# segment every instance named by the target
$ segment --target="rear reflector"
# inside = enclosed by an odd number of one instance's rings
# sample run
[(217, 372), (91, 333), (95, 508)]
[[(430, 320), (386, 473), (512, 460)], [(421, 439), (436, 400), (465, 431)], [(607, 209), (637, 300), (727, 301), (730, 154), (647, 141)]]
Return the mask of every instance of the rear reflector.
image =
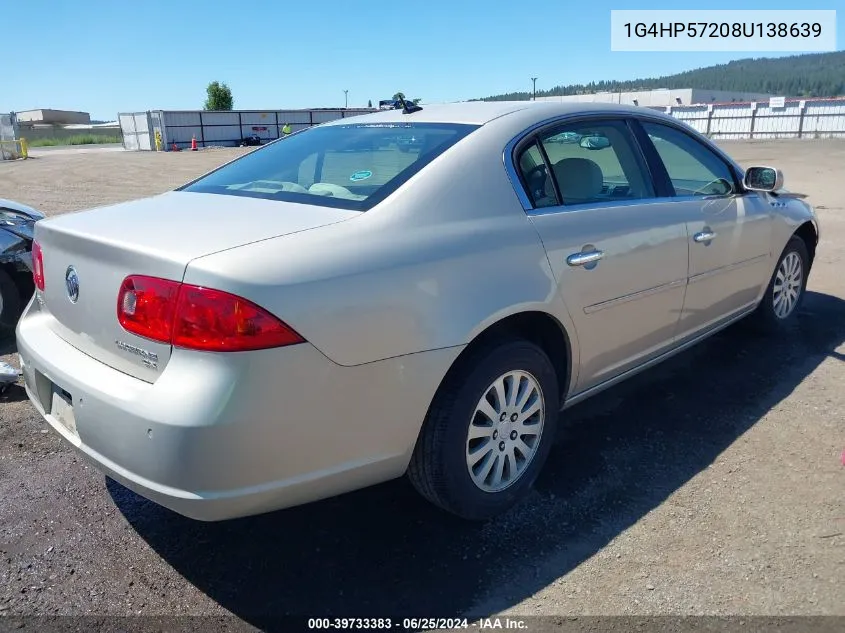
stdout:
[(117, 302), (117, 315), (122, 327), (133, 334), (182, 348), (209, 351), (245, 351), (271, 348), (303, 343), (304, 339), (273, 315), (248, 300), (222, 291), (147, 276), (129, 276), (122, 283)]
[(42, 251), (40, 245), (37, 241), (34, 241), (32, 247), (33, 280), (37, 289), (43, 292), (45, 289), (45, 283)]

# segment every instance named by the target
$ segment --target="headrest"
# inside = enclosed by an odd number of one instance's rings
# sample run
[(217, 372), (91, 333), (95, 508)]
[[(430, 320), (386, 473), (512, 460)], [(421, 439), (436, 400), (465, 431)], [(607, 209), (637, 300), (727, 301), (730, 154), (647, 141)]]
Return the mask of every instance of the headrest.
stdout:
[(585, 158), (565, 158), (554, 164), (553, 169), (563, 200), (564, 204), (572, 204), (594, 200), (600, 195), (603, 187), (603, 173), (597, 163)]

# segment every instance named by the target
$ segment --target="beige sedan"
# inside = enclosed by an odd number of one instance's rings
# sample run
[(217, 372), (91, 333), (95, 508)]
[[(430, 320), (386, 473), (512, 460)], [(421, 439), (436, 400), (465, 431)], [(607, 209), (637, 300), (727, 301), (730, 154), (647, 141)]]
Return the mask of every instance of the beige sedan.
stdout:
[(542, 467), (565, 409), (747, 317), (774, 331), (795, 321), (818, 243), (819, 227), (812, 207), (783, 188), (783, 175), (769, 166), (742, 169), (708, 140), (674, 119), (647, 109), (606, 105), (503, 102), (406, 107), (328, 123), (277, 140), (163, 196), (44, 219), (36, 224), (33, 258), (35, 293), (17, 327), (17, 339), (28, 396), (51, 427), (110, 477), (164, 506), (196, 519), (216, 520), (265, 512), (331, 496), (408, 474), (420, 493), (440, 507), (468, 519), (485, 519), (505, 511), (527, 494)]

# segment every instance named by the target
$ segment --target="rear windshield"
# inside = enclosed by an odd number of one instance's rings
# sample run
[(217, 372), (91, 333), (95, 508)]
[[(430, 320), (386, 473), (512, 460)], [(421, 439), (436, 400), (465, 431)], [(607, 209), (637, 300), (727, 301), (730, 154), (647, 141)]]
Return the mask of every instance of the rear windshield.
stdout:
[(356, 124), (314, 127), (281, 139), (249, 154), (179, 189), (183, 191), (255, 197), (364, 211), (381, 201), (433, 159), (478, 127), (473, 125), (429, 123)]

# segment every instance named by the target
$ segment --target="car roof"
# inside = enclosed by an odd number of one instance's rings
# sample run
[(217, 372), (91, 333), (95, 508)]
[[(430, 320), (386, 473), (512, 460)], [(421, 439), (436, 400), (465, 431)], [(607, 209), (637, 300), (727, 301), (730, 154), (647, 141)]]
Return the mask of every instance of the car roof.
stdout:
[(334, 120), (324, 125), (341, 125), (371, 123), (445, 123), (483, 125), (493, 120), (519, 112), (528, 117), (535, 114), (538, 121), (560, 115), (575, 114), (582, 112), (597, 112), (611, 114), (622, 114), (643, 113), (643, 108), (609, 103), (599, 103), (515, 101), (500, 101), (492, 102), (472, 101), (468, 102), (423, 105), (423, 110), (405, 115), (401, 109), (384, 110), (377, 112)]

